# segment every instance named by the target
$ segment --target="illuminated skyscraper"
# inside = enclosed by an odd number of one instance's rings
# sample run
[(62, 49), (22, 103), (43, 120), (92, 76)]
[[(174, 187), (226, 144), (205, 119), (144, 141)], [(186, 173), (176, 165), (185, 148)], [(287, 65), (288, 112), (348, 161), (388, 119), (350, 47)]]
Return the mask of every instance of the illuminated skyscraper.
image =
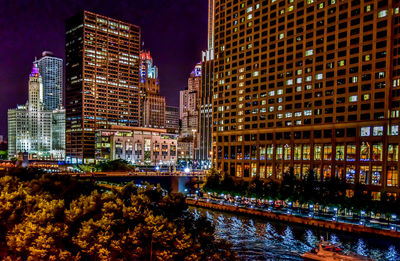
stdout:
[(49, 110), (54, 110), (60, 108), (60, 106), (63, 106), (63, 60), (54, 56), (52, 52), (44, 51), (40, 59), (36, 61), (39, 69), (39, 72), (42, 78), (43, 90), (43, 99), (44, 109)]
[(199, 94), (199, 148), (198, 159), (202, 168), (207, 168), (211, 167), (212, 136), (212, 99), (214, 75), (213, 73), (214, 67), (214, 48), (213, 50), (214, 42), (214, 0), (209, 0), (208, 22), (209, 20), (208, 29), (208, 46), (207, 50), (202, 52), (202, 69), (201, 71), (202, 75), (201, 86)]
[(165, 97), (160, 96), (160, 85), (158, 75), (158, 70), (157, 66), (153, 65), (153, 60), (151, 56), (149, 51), (141, 51), (140, 56), (140, 75), (141, 79), (140, 83), (141, 101), (141, 127), (160, 128), (165, 128)]
[(237, 178), (251, 178), (256, 176), (281, 180), (284, 174), (292, 168), (297, 179), (303, 178), (308, 169), (312, 169), (318, 179), (323, 180), (335, 177), (348, 183), (348, 195), (353, 193), (354, 184), (365, 185), (375, 199), (379, 199), (382, 190), (395, 194), (399, 193), (399, 173), (400, 77), (400, 42), (398, 38), (400, 27), (399, 1), (342, 0), (304, 1), (257, 1), (215, 0), (215, 31), (214, 50), (213, 121), (214, 163), (217, 168)]
[(181, 119), (182, 123), (181, 134), (182, 137), (189, 137), (193, 136), (193, 131), (198, 132), (198, 120), (199, 122), (198, 105), (199, 91), (201, 84), (201, 63), (198, 63), (190, 74), (190, 76), (188, 79), (188, 88), (180, 93), (180, 104), (182, 107), (182, 112)]
[(56, 158), (51, 154), (52, 148), (52, 111), (48, 110), (44, 110), (43, 99), (43, 90), (42, 79), (39, 73), (39, 69), (36, 63), (34, 63), (29, 79), (29, 98), (26, 105), (18, 106), (18, 108), (8, 110), (8, 131), (9, 141), (8, 145), (9, 153), (9, 158), (17, 157), (19, 153), (28, 153), (29, 159), (51, 159)]
[(96, 129), (108, 128), (112, 125), (131, 126), (139, 126), (140, 122), (139, 62), (140, 40), (140, 27), (131, 24), (85, 11), (69, 19), (66, 24), (66, 120), (67, 160), (73, 163), (88, 162), (93, 162), (95, 155), (95, 133)]

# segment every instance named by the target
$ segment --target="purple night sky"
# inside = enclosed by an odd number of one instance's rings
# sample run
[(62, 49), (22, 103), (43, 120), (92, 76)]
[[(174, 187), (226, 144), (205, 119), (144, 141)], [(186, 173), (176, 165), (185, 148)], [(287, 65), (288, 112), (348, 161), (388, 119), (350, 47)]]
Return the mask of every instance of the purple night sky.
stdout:
[(207, 0), (59, 0), (4, 0), (0, 6), (0, 135), (7, 135), (7, 109), (15, 107), (26, 102), (28, 94), (28, 78), (35, 56), (40, 57), (43, 50), (53, 51), (55, 55), (64, 59), (65, 34), (64, 23), (66, 19), (82, 10), (87, 10), (140, 26), (142, 31), (142, 40), (145, 44), (145, 49), (150, 50), (155, 64), (159, 67), (161, 94), (167, 96), (167, 105), (178, 105), (179, 101), (178, 91), (186, 87), (189, 74), (195, 65), (201, 58), (201, 51), (206, 48), (207, 38)]

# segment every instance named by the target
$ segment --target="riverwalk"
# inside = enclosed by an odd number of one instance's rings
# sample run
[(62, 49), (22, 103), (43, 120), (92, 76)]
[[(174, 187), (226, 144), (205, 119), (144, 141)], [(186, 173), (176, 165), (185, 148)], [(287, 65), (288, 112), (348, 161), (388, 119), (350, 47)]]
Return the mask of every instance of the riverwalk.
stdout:
[(400, 238), (400, 232), (392, 229), (381, 229), (359, 224), (346, 223), (337, 221), (316, 219), (312, 217), (296, 216), (296, 215), (254, 208), (250, 208), (215, 202), (208, 200), (191, 198), (187, 198), (186, 202), (188, 205), (233, 213), (251, 215), (279, 221), (295, 223), (303, 225), (340, 231), (361, 234), (371, 234), (395, 238)]

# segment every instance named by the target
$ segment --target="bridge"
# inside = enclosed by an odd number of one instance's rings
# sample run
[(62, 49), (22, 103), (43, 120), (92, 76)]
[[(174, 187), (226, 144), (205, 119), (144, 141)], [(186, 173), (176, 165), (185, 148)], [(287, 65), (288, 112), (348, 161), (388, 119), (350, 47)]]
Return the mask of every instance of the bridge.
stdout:
[(166, 189), (170, 192), (186, 192), (188, 182), (189, 183), (202, 183), (205, 179), (206, 175), (205, 172), (188, 172), (190, 173), (182, 172), (139, 172), (135, 171), (131, 172), (127, 171), (120, 171), (118, 172), (98, 172), (76, 173), (68, 172), (54, 173), (56, 174), (73, 176), (79, 178), (87, 178), (107, 183), (115, 183), (124, 184), (129, 182), (133, 182), (136, 184), (149, 183), (155, 185), (160, 184), (162, 188)]

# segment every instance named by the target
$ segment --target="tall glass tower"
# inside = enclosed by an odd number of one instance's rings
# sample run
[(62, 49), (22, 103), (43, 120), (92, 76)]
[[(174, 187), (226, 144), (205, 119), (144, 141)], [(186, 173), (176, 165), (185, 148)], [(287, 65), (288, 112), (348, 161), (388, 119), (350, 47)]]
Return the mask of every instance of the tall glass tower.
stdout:
[(63, 60), (54, 56), (52, 52), (46, 51), (42, 53), (42, 57), (36, 62), (38, 66), (40, 75), (42, 76), (43, 92), (43, 104), (45, 110), (54, 110), (58, 108), (63, 105)]

